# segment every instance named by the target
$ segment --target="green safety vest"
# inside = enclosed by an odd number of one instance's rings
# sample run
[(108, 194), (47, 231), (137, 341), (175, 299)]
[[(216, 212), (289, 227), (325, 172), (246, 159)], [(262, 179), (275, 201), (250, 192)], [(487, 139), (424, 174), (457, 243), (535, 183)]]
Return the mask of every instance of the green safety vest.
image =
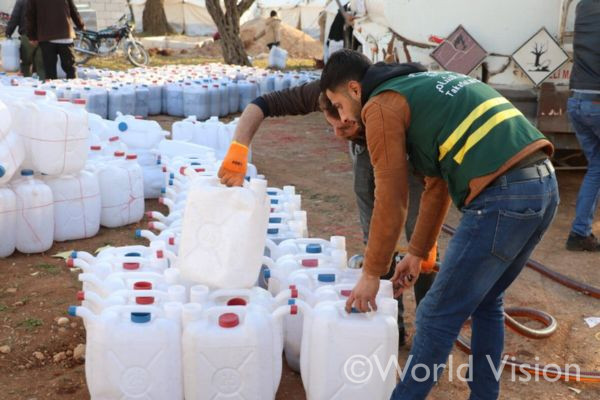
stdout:
[(420, 72), (391, 79), (378, 86), (368, 97), (372, 97), (389, 90), (397, 92), (406, 98), (410, 111), (410, 124), (408, 128), (406, 142), (410, 161), (416, 170), (428, 176), (442, 177), (448, 184), (450, 196), (457, 207), (461, 207), (469, 192), (469, 182), (474, 178), (487, 175), (497, 170), (508, 160), (532, 142), (546, 138), (510, 102), (491, 87), (471, 77), (451, 72)]

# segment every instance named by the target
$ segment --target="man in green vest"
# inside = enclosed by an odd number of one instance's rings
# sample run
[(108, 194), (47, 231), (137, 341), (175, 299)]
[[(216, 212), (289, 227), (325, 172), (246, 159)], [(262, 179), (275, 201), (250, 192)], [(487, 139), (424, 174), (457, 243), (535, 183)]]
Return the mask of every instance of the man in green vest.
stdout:
[(554, 170), (548, 158), (553, 152), (552, 144), (507, 100), (491, 87), (471, 77), (451, 72), (412, 72), (408, 64), (372, 64), (364, 55), (350, 50), (342, 50), (333, 54), (324, 69), (320, 83), (321, 89), (338, 111), (343, 122), (356, 122), (364, 125), (365, 137), (375, 175), (375, 203), (361, 278), (347, 302), (348, 312), (353, 307), (363, 312), (377, 309), (375, 299), (379, 286), (379, 278), (386, 273), (406, 216), (408, 194), (407, 179), (408, 163), (425, 176), (426, 185), (421, 200), (417, 223), (409, 245), (408, 255), (398, 263), (392, 280), (397, 294), (413, 285), (419, 277), (422, 262), (434, 245), (451, 202), (462, 211), (463, 216), (455, 234), (449, 243), (437, 279), (417, 309), (416, 332), (403, 377), (392, 394), (392, 399), (425, 399), (440, 373), (464, 322), (471, 317), (473, 362), (470, 386), (472, 399), (497, 399), (499, 392), (498, 372), (504, 341), (503, 294), (518, 275), (553, 219), (559, 200)]

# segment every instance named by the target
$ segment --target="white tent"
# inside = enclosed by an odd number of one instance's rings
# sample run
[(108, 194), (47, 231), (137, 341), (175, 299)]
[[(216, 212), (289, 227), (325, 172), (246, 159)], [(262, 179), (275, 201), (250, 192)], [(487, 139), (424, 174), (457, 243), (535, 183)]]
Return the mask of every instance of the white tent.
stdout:
[[(197, 36), (212, 35), (217, 30), (213, 21), (210, 15), (206, 9), (204, 0), (164, 0), (164, 7), (167, 20), (175, 32), (180, 33), (184, 33), (191, 36)], [(139, 32), (143, 30), (143, 12), (146, 0), (131, 0), (133, 10), (136, 23), (136, 28)]]
[(324, 10), (328, 0), (257, 0), (251, 8), (249, 12), (255, 17), (268, 17), (271, 11), (275, 10), (284, 23), (301, 30), (313, 37), (318, 38), (320, 30), (318, 22), (320, 12)]
[(9, 14), (11, 13), (15, 3), (15, 0), (0, 0), (0, 12), (3, 12)]
[(183, 7), (184, 22), (186, 34), (192, 36), (206, 36), (214, 34), (217, 30), (212, 18), (206, 9), (204, 0), (184, 0)]

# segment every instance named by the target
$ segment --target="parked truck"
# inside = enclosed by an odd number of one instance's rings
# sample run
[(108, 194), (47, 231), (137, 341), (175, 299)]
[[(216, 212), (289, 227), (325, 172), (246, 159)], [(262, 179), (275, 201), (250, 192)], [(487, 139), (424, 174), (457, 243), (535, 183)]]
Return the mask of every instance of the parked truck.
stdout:
[[(452, 0), (332, 0), (326, 5), (327, 17), (325, 37), (327, 42), (327, 31), (341, 6), (349, 5), (353, 31), (353, 41), (357, 42), (358, 48), (374, 62), (392, 59), (401, 62), (414, 61), (422, 63), (431, 70), (444, 70), (439, 62), (432, 58), (432, 52), (439, 46), (460, 26), (485, 50), (484, 57), (469, 74), (493, 86), (512, 101), (533, 123), (553, 141), (557, 149), (556, 162), (561, 168), (572, 168), (581, 165), (579, 146), (566, 114), (566, 102), (569, 95), (568, 85), (572, 66), (572, 45), (575, 11), (578, 0)], [(554, 54), (547, 48), (553, 43), (542, 43), (531, 52), (531, 64), (542, 70), (548, 67), (550, 57), (563, 57), (565, 61), (555, 70), (548, 70), (549, 76), (541, 82), (534, 82), (527, 76), (531, 69), (526, 65), (517, 65), (512, 56), (542, 28), (546, 29), (562, 49)]]

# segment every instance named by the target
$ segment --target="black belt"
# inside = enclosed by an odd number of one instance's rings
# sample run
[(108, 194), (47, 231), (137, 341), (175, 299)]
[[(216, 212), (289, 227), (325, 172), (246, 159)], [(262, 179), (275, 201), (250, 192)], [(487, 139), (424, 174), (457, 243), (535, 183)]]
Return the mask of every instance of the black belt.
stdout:
[(490, 187), (499, 186), (517, 182), (526, 181), (536, 179), (540, 179), (548, 176), (554, 174), (554, 168), (550, 160), (546, 159), (535, 163), (535, 164), (516, 169), (510, 170), (503, 175), (497, 178), (487, 186)]
[(596, 101), (600, 102), (600, 93), (588, 93), (584, 92), (572, 91), (571, 96), (573, 98), (583, 100), (592, 101)]

